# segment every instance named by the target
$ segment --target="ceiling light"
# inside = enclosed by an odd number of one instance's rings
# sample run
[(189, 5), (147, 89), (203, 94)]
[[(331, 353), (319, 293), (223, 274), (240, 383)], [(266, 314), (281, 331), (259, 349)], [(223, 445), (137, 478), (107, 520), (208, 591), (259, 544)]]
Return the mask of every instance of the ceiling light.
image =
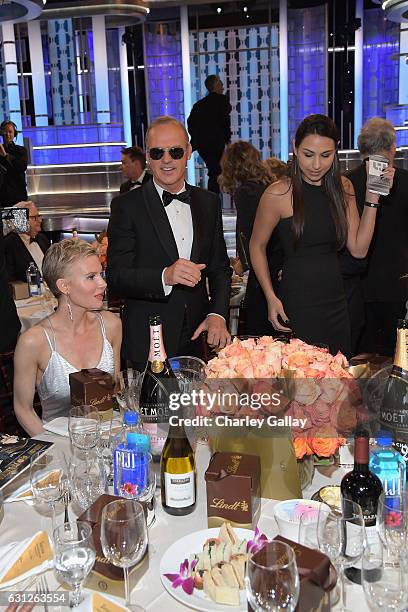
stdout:
[(222, 7), (218, 6), (216, 9), (217, 13), (220, 14), (221, 14), (222, 10)]

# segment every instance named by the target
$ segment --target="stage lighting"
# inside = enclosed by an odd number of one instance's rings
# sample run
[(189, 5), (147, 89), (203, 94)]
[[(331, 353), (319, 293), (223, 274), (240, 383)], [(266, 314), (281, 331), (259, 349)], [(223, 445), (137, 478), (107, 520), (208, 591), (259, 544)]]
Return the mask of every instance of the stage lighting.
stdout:
[(217, 6), (216, 11), (219, 15), (220, 14), (222, 13), (222, 8), (221, 6)]

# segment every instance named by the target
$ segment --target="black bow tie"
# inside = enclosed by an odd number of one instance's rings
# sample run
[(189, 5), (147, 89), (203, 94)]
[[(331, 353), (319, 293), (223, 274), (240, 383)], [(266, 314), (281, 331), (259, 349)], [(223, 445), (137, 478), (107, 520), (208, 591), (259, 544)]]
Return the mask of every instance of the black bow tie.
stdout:
[(182, 192), (178, 194), (173, 194), (169, 192), (164, 190), (162, 196), (163, 205), (166, 207), (167, 206), (174, 200), (177, 200), (184, 203), (189, 204), (190, 204), (190, 192), (187, 190)]
[(36, 242), (36, 238), (30, 237), (30, 239), (29, 243), (32, 244), (30, 243)]

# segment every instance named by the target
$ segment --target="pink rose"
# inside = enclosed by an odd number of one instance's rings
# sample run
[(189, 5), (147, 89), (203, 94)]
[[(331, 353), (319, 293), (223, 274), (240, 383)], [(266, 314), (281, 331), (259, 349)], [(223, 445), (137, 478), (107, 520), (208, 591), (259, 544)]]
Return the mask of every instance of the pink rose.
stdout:
[(293, 399), (301, 404), (306, 405), (310, 405), (317, 400), (321, 392), (319, 387), (313, 379), (301, 378), (300, 379), (296, 378), (294, 382), (294, 392)]
[(319, 427), (330, 422), (331, 408), (326, 402), (319, 398), (312, 404), (306, 407), (305, 410), (309, 413), (312, 424), (316, 427)]

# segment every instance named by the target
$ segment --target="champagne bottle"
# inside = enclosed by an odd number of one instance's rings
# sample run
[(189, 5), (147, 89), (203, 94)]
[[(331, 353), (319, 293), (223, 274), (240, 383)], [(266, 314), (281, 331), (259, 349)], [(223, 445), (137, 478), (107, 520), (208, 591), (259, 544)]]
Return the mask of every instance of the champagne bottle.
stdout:
[(406, 462), (408, 462), (408, 320), (399, 320), (397, 327), (397, 341), (393, 367), (385, 388), (382, 405), (380, 412), (380, 422), (381, 426), (391, 431), (393, 435), (394, 445), (403, 457)]
[(159, 462), (168, 432), (169, 410), (169, 397), (172, 392), (179, 392), (177, 380), (168, 361), (164, 345), (161, 320), (159, 316), (151, 316), (149, 320), (150, 326), (150, 346), (149, 355), (141, 386), (140, 399), (140, 411), (144, 431), (150, 435), (153, 461)]
[(174, 515), (186, 515), (191, 513), (195, 509), (196, 503), (196, 470), (194, 453), (186, 435), (183, 424), (179, 422), (179, 424), (170, 426), (169, 434), (163, 449), (161, 464), (161, 492), (163, 509), (169, 514)]
[[(383, 489), (380, 479), (373, 473), (369, 470), (369, 439), (368, 432), (361, 430), (355, 434), (354, 461), (354, 466), (353, 470), (345, 475), (341, 482), (341, 493), (342, 497), (350, 500), (360, 505), (364, 520), (366, 537), (369, 544), (377, 541), (376, 520), (378, 501)], [(361, 584), (361, 568), (352, 567), (345, 570), (347, 577), (354, 582)]]

